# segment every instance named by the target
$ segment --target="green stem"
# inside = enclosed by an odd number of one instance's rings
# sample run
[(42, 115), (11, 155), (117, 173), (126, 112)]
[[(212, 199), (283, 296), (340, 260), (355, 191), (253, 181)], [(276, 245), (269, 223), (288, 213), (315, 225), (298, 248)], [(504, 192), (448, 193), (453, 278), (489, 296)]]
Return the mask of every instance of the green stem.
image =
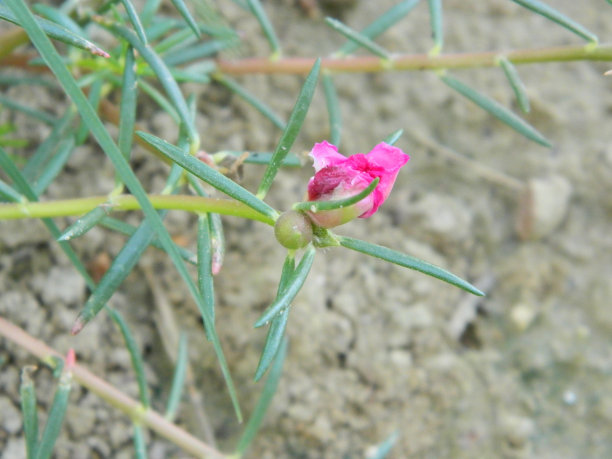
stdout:
[[(597, 45), (589, 44), (587, 45), (554, 47), (534, 49), (520, 49), (506, 52), (492, 51), (488, 52), (470, 53), (443, 54), (435, 56), (424, 54), (407, 54), (392, 56), (390, 60), (382, 60), (376, 56), (364, 56), (345, 58), (330, 58), (322, 59), (321, 68), (337, 72), (380, 72), (392, 70), (430, 70), (493, 67), (498, 65), (498, 59), (501, 54), (515, 65), (524, 64), (585, 60), (600, 61), (612, 61), (612, 44), (605, 44)], [(218, 70), (225, 74), (253, 74), (257, 73), (276, 74), (307, 74), (316, 59), (312, 58), (283, 58), (276, 60), (270, 60), (266, 58), (247, 58), (236, 60), (217, 60)]]
[[(7, 219), (40, 218), (82, 215), (101, 205), (106, 205), (115, 211), (137, 210), (141, 208), (135, 197), (131, 195), (122, 195), (114, 197), (102, 196), (40, 202), (4, 203), (0, 204), (0, 220)], [(227, 199), (214, 198), (186, 195), (149, 195), (150, 203), (157, 209), (167, 209), (182, 210), (200, 213), (208, 212), (245, 218), (262, 222), (274, 226), (274, 220), (268, 216), (259, 213), (239, 202)]]

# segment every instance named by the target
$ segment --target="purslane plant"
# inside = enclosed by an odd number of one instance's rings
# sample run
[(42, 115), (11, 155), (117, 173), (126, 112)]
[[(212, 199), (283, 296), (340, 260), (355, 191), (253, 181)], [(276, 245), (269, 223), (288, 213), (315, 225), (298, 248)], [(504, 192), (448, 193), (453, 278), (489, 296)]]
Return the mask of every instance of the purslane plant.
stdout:
[[(23, 28), (18, 34), (0, 40), (2, 64), (24, 69), (33, 56), (16, 48), (29, 40), (42, 58), (30, 63), (53, 74), (76, 108), (70, 107), (59, 121), (32, 111), (28, 114), (52, 125), (52, 133), (22, 168), (0, 142), (0, 166), (12, 184), (0, 179), (0, 219), (41, 218), (93, 292), (73, 324), (72, 333), (79, 333), (99, 312), (107, 309), (120, 328), (130, 351), (141, 389), (141, 402), (128, 403), (107, 387), (98, 393), (129, 414), (134, 423), (134, 442), (138, 457), (144, 457), (141, 424), (154, 429), (195, 455), (222, 455), (196, 443), (172, 424), (161, 422), (149, 405), (140, 357), (124, 321), (105, 305), (150, 244), (166, 251), (178, 270), (202, 315), (205, 334), (214, 349), (239, 421), (243, 417), (215, 324), (213, 277), (221, 268), (223, 253), (220, 213), (270, 224), (277, 240), (287, 251), (275, 299), (253, 325), (269, 329), (255, 375), (256, 381), (270, 371), (259, 404), (247, 423), (235, 453), (240, 456), (252, 441), (278, 382), (286, 349), (285, 332), (293, 301), (306, 281), (319, 247), (346, 248), (438, 278), (476, 295), (484, 295), (476, 286), (441, 268), (394, 250), (329, 231), (353, 219), (372, 217), (387, 198), (408, 155), (394, 145), (402, 131), (396, 132), (365, 154), (342, 155), (338, 151), (341, 123), (332, 72), (367, 72), (435, 69), (442, 82), (528, 138), (547, 147), (551, 143), (515, 113), (448, 74), (452, 68), (499, 66), (507, 77), (523, 109), (528, 112), (528, 102), (514, 66), (523, 63), (562, 60), (612, 60), (612, 46), (598, 44), (596, 35), (543, 3), (533, 0), (515, 2), (544, 16), (590, 42), (587, 46), (443, 56), (442, 6), (440, 1), (429, 1), (434, 47), (428, 55), (395, 55), (373, 41), (418, 4), (417, 0), (402, 1), (359, 32), (330, 17), (326, 23), (350, 41), (333, 56), (325, 59), (283, 57), (281, 46), (259, 0), (242, 2), (258, 21), (271, 46), (271, 58), (214, 59), (216, 51), (234, 46), (238, 36), (202, 1), (200, 17), (195, 19), (181, 0), (172, 1), (181, 19), (166, 17), (158, 13), (159, 2), (148, 0), (140, 14), (129, 0), (106, 2), (90, 11), (77, 11), (72, 1), (59, 8), (39, 8), (35, 16), (23, 0), (5, 0), (6, 6), (0, 5), (0, 17)], [(248, 154), (245, 160), (267, 165), (261, 181), (254, 193), (224, 175), (219, 162), (231, 152), (201, 153), (193, 101), (184, 95), (178, 83), (185, 81), (205, 84), (215, 80), (245, 99), (283, 131), (272, 154)], [(275, 209), (264, 201), (280, 167), (294, 163), (291, 149), (301, 128), (321, 74), (330, 118), (330, 142), (323, 139), (311, 149), (316, 174), (304, 186), (307, 198), (285, 211)], [(116, 168), (116, 187), (104, 196), (38, 201), (78, 145), (86, 141), (89, 132)], [(263, 103), (229, 78), (232, 74), (273, 73), (308, 73), (286, 124)], [(131, 236), (97, 286), (68, 242), (99, 225)], [(128, 164), (134, 140), (172, 166), (162, 194), (148, 194)], [(140, 93), (144, 93), (171, 116), (181, 132), (176, 146), (138, 127), (135, 115)], [(184, 210), (198, 214), (198, 242), (196, 255), (176, 246), (162, 223), (165, 209)], [(44, 359), (50, 351), (1, 322), (0, 332)], [(85, 26), (105, 28), (117, 39), (116, 47), (105, 51), (86, 37)], [(137, 228), (116, 219), (120, 211), (142, 209), (145, 219)], [(94, 388), (94, 379), (72, 363), (75, 381)], [(74, 224), (60, 232), (52, 217), (79, 216)], [(114, 89), (121, 89), (120, 113), (103, 97)], [(61, 56), (49, 41), (49, 36), (71, 46), (68, 56)], [(103, 117), (119, 125), (118, 141), (113, 139), (102, 123)], [(203, 181), (227, 197), (208, 196), (199, 182)], [(196, 263), (199, 277), (194, 282), (184, 262)], [(376, 56), (347, 57), (360, 46)], [(30, 436), (27, 449), (36, 452), (40, 445)], [(175, 379), (180, 381), (185, 370), (178, 369)], [(148, 83), (155, 78), (163, 91)], [(50, 454), (50, 448), (48, 440), (43, 447)]]

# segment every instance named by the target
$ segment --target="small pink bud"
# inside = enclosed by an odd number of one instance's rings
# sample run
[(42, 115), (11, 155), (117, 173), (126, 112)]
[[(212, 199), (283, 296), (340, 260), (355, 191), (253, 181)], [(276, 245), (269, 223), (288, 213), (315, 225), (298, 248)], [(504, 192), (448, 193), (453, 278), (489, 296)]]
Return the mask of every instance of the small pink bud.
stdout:
[(310, 179), (308, 186), (308, 201), (328, 201), (344, 199), (357, 194), (365, 189), (377, 176), (380, 180), (372, 193), (357, 203), (346, 208), (308, 213), (312, 221), (319, 226), (329, 228), (343, 224), (357, 217), (366, 218), (374, 214), (387, 198), (391, 191), (400, 169), (409, 160), (409, 156), (400, 149), (383, 142), (377, 145), (367, 154), (357, 154), (347, 157), (338, 153), (338, 148), (326, 141), (315, 144), (310, 154), (314, 160), (315, 175)]

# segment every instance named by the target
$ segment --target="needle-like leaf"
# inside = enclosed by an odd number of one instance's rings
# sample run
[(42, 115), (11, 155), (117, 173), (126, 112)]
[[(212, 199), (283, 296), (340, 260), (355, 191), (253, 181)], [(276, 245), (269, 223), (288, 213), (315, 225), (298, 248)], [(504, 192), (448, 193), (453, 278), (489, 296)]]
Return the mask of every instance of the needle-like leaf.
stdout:
[(598, 43), (598, 37), (580, 24), (551, 7), (543, 2), (536, 0), (511, 0), (516, 3), (560, 25), (570, 31), (590, 42), (594, 43)]
[(257, 192), (257, 197), (263, 199), (269, 190), (281, 164), (289, 152), (300, 130), (305, 118), (315, 91), (320, 68), (321, 60), (317, 59), (314, 64), (302, 87), (302, 88), (284, 131), (275, 150), (271, 161), (267, 167)]
[(330, 143), (339, 148), (341, 138), (342, 120), (338, 97), (332, 77), (329, 73), (323, 73), (322, 82), (325, 96), (330, 128)]
[(297, 267), (287, 282), (287, 287), (264, 312), (255, 324), (255, 327), (260, 327), (264, 325), (283, 309), (287, 307), (295, 297), (303, 285), (308, 275), (313, 262), (316, 250), (311, 244), (308, 246)]
[(327, 17), (325, 20), (326, 24), (352, 41), (376, 55), (384, 59), (390, 59), (391, 56), (389, 52), (366, 36), (344, 24), (340, 21), (331, 17)]
[(498, 61), (515, 94), (519, 106), (524, 113), (530, 113), (530, 105), (526, 90), (526, 89), (518, 74), (516, 67), (504, 56), (501, 56)]
[(466, 281), (451, 273), (441, 268), (416, 258), (388, 248), (349, 237), (335, 235), (341, 246), (372, 256), (397, 265), (418, 271), (446, 282), (469, 292), (475, 295), (484, 296), (484, 293)]
[[(34, 19), (44, 32), (48, 36), (70, 45), (83, 49), (95, 55), (109, 58), (109, 54), (88, 40), (74, 33), (62, 26), (51, 21), (36, 16)], [(1, 4), (0, 5), (0, 18), (17, 25), (21, 27), (21, 22), (11, 11)]]
[(464, 96), (527, 138), (534, 141), (539, 144), (548, 147), (552, 147), (551, 143), (539, 132), (533, 127), (508, 109), (500, 104), (449, 75), (441, 75), (440, 77), (444, 83)]

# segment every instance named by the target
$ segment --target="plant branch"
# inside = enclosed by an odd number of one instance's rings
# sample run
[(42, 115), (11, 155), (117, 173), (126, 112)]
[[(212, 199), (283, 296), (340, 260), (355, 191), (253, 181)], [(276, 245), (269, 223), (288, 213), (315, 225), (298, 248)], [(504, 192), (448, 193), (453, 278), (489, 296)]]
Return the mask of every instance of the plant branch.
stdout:
[[(141, 208), (135, 197), (131, 195), (121, 195), (116, 197), (100, 196), (62, 200), (35, 202), (7, 203), (0, 204), (0, 220), (7, 219), (40, 218), (70, 216), (76, 216), (84, 214), (101, 205), (107, 206), (113, 210), (137, 210)], [(150, 203), (157, 209), (169, 209), (189, 211), (199, 213), (208, 212), (245, 218), (262, 222), (274, 226), (274, 220), (266, 215), (257, 212), (240, 202), (228, 199), (212, 198), (188, 195), (149, 195)]]
[[(553, 47), (534, 49), (520, 49), (508, 51), (494, 51), (475, 53), (442, 54), (435, 56), (424, 54), (406, 54), (396, 55), (387, 60), (374, 56), (365, 56), (342, 58), (324, 58), (321, 62), (322, 69), (343, 73), (356, 72), (362, 72), (366, 73), (396, 70), (433, 70), (490, 67), (498, 66), (498, 56), (504, 56), (515, 65), (552, 62), (589, 60), (596, 61), (612, 61), (612, 44), (594, 45), (589, 45)], [(312, 58), (281, 58), (273, 61), (267, 58), (246, 58), (234, 60), (218, 60), (217, 65), (220, 72), (226, 74), (254, 74), (258, 73), (273, 74), (307, 74), (316, 59)]]
[[(110, 404), (126, 414), (135, 422), (144, 425), (196, 457), (219, 458), (226, 458), (227, 456), (196, 438), (176, 425), (167, 421), (162, 415), (151, 409), (144, 409), (139, 402), (129, 397), (79, 364), (75, 364), (72, 370), (74, 380)], [(5, 319), (0, 316), (0, 336), (4, 336), (8, 340), (25, 349), (45, 363), (53, 365), (52, 357), (63, 358), (61, 354)]]

